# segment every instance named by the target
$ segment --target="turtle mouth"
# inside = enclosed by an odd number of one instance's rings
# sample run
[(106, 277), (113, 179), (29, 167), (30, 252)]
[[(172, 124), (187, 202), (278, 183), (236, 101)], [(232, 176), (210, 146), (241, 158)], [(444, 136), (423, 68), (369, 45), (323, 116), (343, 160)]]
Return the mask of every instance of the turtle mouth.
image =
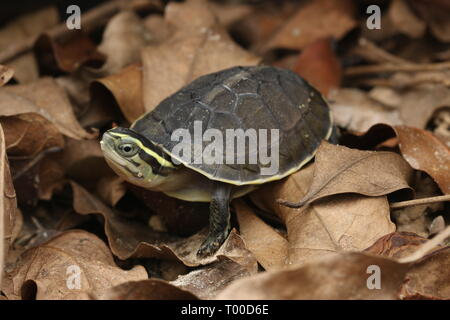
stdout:
[(112, 168), (116, 168), (128, 177), (131, 175), (135, 178), (140, 179), (144, 179), (142, 174), (131, 161), (120, 156), (119, 156), (115, 150), (115, 138), (106, 132), (105, 132), (101, 141), (100, 142), (101, 149), (103, 152), (106, 161), (112, 164)]

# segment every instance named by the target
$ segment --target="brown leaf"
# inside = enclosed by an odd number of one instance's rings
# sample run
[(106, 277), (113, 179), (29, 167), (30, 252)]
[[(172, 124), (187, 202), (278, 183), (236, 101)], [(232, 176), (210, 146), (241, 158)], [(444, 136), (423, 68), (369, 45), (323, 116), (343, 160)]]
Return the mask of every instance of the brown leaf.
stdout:
[(304, 6), (301, 6), (298, 10), (274, 35), (266, 45), (266, 49), (280, 48), (301, 50), (307, 45), (318, 39), (331, 37), (339, 39), (356, 26), (356, 22), (353, 16), (355, 7), (351, 1), (333, 0), (319, 0), (311, 2)]
[(205, 230), (188, 238), (178, 238), (161, 232), (157, 232), (145, 225), (136, 221), (132, 221), (124, 219), (119, 216), (111, 209), (76, 183), (71, 182), (73, 194), (73, 206), (75, 211), (80, 214), (101, 214), (105, 219), (105, 232), (108, 238), (111, 251), (122, 260), (132, 257), (154, 257), (164, 259), (173, 259), (178, 260), (189, 266), (196, 266), (206, 264), (213, 262), (220, 256), (225, 256), (251, 270), (256, 267), (256, 261), (251, 253), (246, 249), (242, 239), (233, 230), (226, 241), (214, 256), (203, 258), (197, 258), (196, 252), (206, 235)]
[(16, 196), (9, 169), (8, 159), (6, 154), (5, 139), (2, 127), (0, 124), (0, 287), (1, 289), (3, 274), (4, 264), (12, 243), (15, 237), (14, 233), (16, 224), (16, 211), (17, 209)]
[(109, 289), (100, 296), (95, 298), (102, 300), (198, 300), (199, 298), (190, 292), (179, 288), (165, 281), (157, 279), (146, 279), (148, 280), (132, 281), (123, 283)]
[[(218, 295), (217, 299), (231, 300), (238, 299), (248, 300), (289, 299), (331, 299), (348, 299), (366, 300), (371, 299), (396, 299), (398, 290), (402, 282), (408, 266), (385, 258), (358, 253), (339, 253), (315, 261), (303, 266), (277, 271), (266, 272), (242, 279), (233, 283)], [(373, 290), (368, 288), (370, 274), (368, 266), (376, 266), (380, 268), (382, 278), (381, 289)]]
[[(147, 274), (143, 266), (137, 266), (126, 272), (115, 265), (113, 257), (105, 244), (93, 234), (79, 230), (71, 230), (57, 236), (38, 247), (26, 251), (22, 256), (15, 270), (8, 275), (9, 280), (3, 291), (10, 300), (20, 298), (25, 299), (29, 298), (57, 300), (66, 299), (88, 299), (88, 294), (100, 295), (109, 288), (125, 282), (147, 279)], [(80, 273), (80, 288), (70, 288), (70, 285), (76, 285), (69, 277), (75, 273), (77, 269)], [(34, 284), (36, 288), (36, 297), (30, 296), (32, 293), (30, 289)]]
[(416, 16), (414, 12), (407, 2), (403, 0), (393, 0), (391, 3), (387, 13), (394, 28), (398, 31), (402, 33), (407, 35), (412, 38), (420, 38), (424, 35), (426, 28), (426, 23)]
[(323, 95), (327, 96), (329, 91), (340, 86), (342, 74), (342, 69), (339, 61), (332, 49), (330, 39), (319, 39), (305, 47), (305, 48), (299, 56), (293, 70), (298, 74), (304, 78), (320, 91)]
[(384, 123), (394, 125), (398, 125), (403, 123), (400, 117), (399, 111), (388, 107), (368, 96), (364, 91), (354, 88), (342, 88), (338, 89), (332, 90), (328, 96), (330, 103), (330, 107), (333, 112), (335, 123), (339, 126), (351, 131), (364, 132), (368, 130), (372, 126), (378, 123)]
[[(127, 120), (132, 123), (145, 112), (143, 101), (142, 74), (142, 68), (138, 65), (134, 64), (125, 68), (118, 73), (104, 78), (98, 79), (95, 81), (99, 84), (91, 86), (91, 96), (93, 95), (100, 94), (98, 86), (102, 86), (112, 94), (122, 112)], [(110, 104), (103, 107), (103, 108), (107, 108), (111, 106), (111, 102), (106, 99), (98, 99), (98, 103)], [(127, 83), (126, 87), (124, 87), (124, 83)], [(94, 96), (92, 100), (96, 101)]]
[(0, 87), (7, 83), (12, 77), (14, 74), (14, 69), (10, 67), (2, 65), (0, 65)]
[[(15, 46), (18, 41), (24, 41), (31, 38), (36, 37), (40, 34), (58, 23), (58, 11), (56, 7), (51, 6), (40, 9), (18, 17), (1, 29), (0, 30), (0, 48), (6, 51)], [(14, 78), (20, 83), (28, 83), (37, 80), (39, 75), (36, 60), (33, 53), (29, 52), (15, 58), (7, 64), (15, 70)]]
[(257, 65), (260, 59), (247, 52), (235, 44), (223, 28), (217, 23), (214, 15), (203, 0), (191, 0), (184, 3), (169, 3), (165, 12), (165, 19), (167, 23), (172, 25), (176, 30), (170, 38), (159, 44), (148, 46), (142, 50), (144, 102), (146, 112), (154, 109), (162, 100), (199, 76), (203, 75), (238, 65)]
[(386, 197), (369, 197), (358, 195), (338, 195), (319, 201), (297, 210), (276, 204), (276, 198), (302, 198), (310, 186), (313, 179), (314, 165), (310, 165), (294, 174), (287, 179), (278, 183), (266, 186), (252, 194), (252, 199), (258, 206), (267, 211), (275, 213), (282, 218), (287, 228), (288, 236), (288, 255), (287, 264), (303, 265), (312, 259), (343, 251), (362, 251), (372, 244), (382, 236), (395, 231), (395, 225), (389, 220), (390, 211)]
[(231, 283), (239, 279), (247, 277), (256, 273), (256, 268), (250, 271), (248, 269), (232, 260), (225, 257), (221, 257), (218, 262), (190, 272), (185, 275), (180, 275), (176, 280), (169, 282), (173, 285), (184, 290), (187, 290), (201, 299), (213, 299), (227, 286)]
[(64, 139), (57, 127), (44, 117), (37, 113), (24, 113), (12, 116), (0, 117), (0, 121), (4, 129), (7, 151), (9, 155), (33, 157), (39, 153), (52, 148), (62, 148), (64, 145)]
[(56, 73), (62, 71), (70, 73), (76, 71), (83, 65), (88, 63), (93, 65), (98, 64), (103, 64), (105, 58), (102, 54), (98, 52), (94, 42), (83, 32), (73, 31), (64, 37), (55, 38), (47, 34), (41, 35), (37, 40), (34, 46), (34, 51), (38, 60), (41, 73), (43, 72), (47, 74)]
[(324, 141), (319, 147), (315, 159), (314, 177), (311, 185), (305, 196), (299, 201), (298, 206), (309, 204), (316, 200), (332, 195), (347, 193), (355, 193), (370, 196), (377, 196), (386, 195), (404, 189), (412, 191), (407, 182), (411, 173), (411, 168), (400, 156), (392, 152), (362, 151), (341, 146), (336, 146)]
[(124, 180), (120, 177), (116, 175), (111, 175), (100, 178), (97, 187), (97, 192), (102, 200), (109, 206), (114, 207), (117, 203), (125, 194), (127, 189), (126, 188)]
[(396, 126), (394, 129), (399, 140), (399, 146), (404, 159), (415, 169), (423, 171), (430, 175), (437, 183), (444, 194), (450, 194), (450, 149), (446, 146), (430, 132), (416, 128), (401, 126)]
[(9, 116), (27, 113), (37, 113), (54, 124), (62, 134), (75, 139), (87, 138), (91, 138), (95, 135), (87, 132), (82, 128), (75, 117), (69, 100), (63, 89), (59, 87), (53, 79), (44, 77), (35, 82), (29, 84), (8, 86), (0, 88), (0, 116)]
[(447, 1), (433, 1), (415, 0), (411, 2), (413, 6), (426, 21), (429, 25), (430, 30), (433, 35), (439, 40), (443, 42), (450, 42), (450, 23), (448, 18), (450, 13), (450, 7)]
[(250, 208), (242, 201), (239, 200), (232, 203), (236, 210), (240, 229), (240, 233), (249, 251), (251, 251), (259, 263), (263, 266), (265, 270), (274, 270), (285, 266), (288, 253), (288, 241), (280, 234), (254, 214)]
[(97, 140), (77, 140), (66, 138), (66, 144), (64, 150), (55, 158), (64, 169), (64, 171), (68, 177), (80, 182), (93, 189), (97, 186), (97, 182), (103, 177), (113, 175), (113, 172), (107, 164), (105, 160), (99, 144)]
[(404, 284), (399, 295), (401, 299), (450, 299), (450, 274), (448, 266), (450, 265), (450, 247), (447, 247), (437, 250), (426, 256), (421, 260), (413, 264), (413, 265), (406, 275)]
[(371, 254), (384, 256), (389, 258), (398, 259), (405, 257), (416, 251), (418, 247), (427, 241), (427, 239), (419, 236), (414, 233), (408, 232), (395, 232), (384, 236), (379, 239), (372, 245), (363, 252)]
[(400, 96), (401, 102), (399, 106), (400, 116), (404, 125), (420, 128), (425, 128), (430, 119), (435, 111), (441, 107), (450, 105), (450, 89), (443, 85), (437, 84), (438, 85), (433, 85), (417, 87), (410, 90)]
[(122, 11), (110, 19), (104, 31), (102, 42), (97, 49), (107, 57), (105, 64), (99, 69), (90, 70), (97, 76), (103, 76), (103, 77), (117, 73), (123, 68), (131, 64), (140, 62), (140, 49), (147, 45), (152, 38), (152, 36), (146, 28), (140, 18), (133, 11)]

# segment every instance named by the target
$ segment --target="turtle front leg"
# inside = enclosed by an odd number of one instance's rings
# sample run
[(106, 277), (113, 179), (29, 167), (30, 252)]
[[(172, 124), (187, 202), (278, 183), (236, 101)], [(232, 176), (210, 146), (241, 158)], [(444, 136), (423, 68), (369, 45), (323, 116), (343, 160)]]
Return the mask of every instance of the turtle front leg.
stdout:
[(220, 247), (226, 239), (230, 231), (230, 208), (229, 206), (232, 186), (225, 183), (217, 182), (214, 186), (212, 197), (210, 204), (209, 231), (207, 238), (204, 241), (197, 252), (197, 256), (202, 257), (206, 257), (215, 253)]

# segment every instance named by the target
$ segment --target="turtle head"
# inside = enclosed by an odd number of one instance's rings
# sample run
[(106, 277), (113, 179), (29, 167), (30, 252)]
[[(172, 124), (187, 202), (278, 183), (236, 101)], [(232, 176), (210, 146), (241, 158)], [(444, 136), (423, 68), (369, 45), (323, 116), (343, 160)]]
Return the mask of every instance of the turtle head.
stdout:
[(156, 187), (163, 182), (168, 175), (175, 167), (163, 150), (150, 141), (142, 135), (135, 132), (133, 130), (121, 127), (115, 127), (105, 132), (100, 143), (106, 160), (109, 165), (116, 173), (127, 181), (136, 185), (148, 188)]

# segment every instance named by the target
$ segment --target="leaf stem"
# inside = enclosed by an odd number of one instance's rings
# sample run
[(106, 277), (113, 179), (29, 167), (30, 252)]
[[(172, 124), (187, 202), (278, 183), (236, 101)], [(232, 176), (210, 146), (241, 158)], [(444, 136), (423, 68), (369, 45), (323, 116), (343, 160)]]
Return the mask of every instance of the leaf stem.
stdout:
[(395, 209), (407, 207), (416, 205), (420, 205), (434, 203), (441, 202), (450, 201), (450, 194), (446, 194), (448, 195), (437, 196), (411, 200), (392, 203), (390, 204), (390, 208)]

